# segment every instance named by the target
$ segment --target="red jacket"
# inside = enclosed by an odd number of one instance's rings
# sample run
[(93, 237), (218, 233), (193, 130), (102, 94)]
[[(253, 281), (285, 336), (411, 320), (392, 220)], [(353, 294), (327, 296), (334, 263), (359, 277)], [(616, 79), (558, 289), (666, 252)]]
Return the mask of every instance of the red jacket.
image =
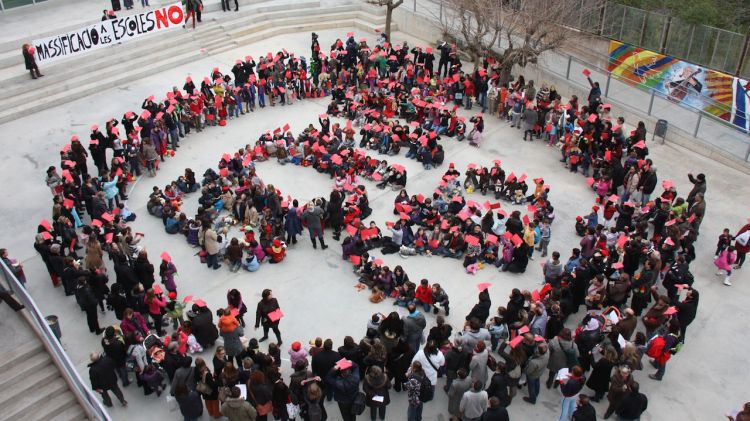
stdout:
[(433, 304), (432, 297), (432, 291), (430, 286), (425, 286), (421, 285), (416, 288), (415, 294), (415, 298), (419, 300), (420, 302), (428, 304)]

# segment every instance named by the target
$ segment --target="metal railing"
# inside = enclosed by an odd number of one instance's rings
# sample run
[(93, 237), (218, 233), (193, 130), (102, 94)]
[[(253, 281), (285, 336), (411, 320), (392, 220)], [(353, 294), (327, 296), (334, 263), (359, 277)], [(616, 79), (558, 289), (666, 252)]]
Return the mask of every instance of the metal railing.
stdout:
[[(600, 82), (605, 101), (624, 108), (639, 116), (667, 120), (671, 130), (675, 128), (703, 143), (741, 161), (750, 162), (750, 135), (735, 125), (712, 114), (686, 104), (678, 104), (667, 99), (666, 95), (653, 89), (647, 89), (640, 85), (635, 85), (624, 77), (613, 74), (607, 69), (599, 65), (587, 62), (571, 55), (548, 50), (541, 55), (536, 66), (543, 72), (565, 80), (587, 93), (590, 88), (588, 81), (582, 72), (585, 68), (591, 72), (591, 79)], [(442, 0), (414, 0), (413, 6), (403, 10), (417, 18), (422, 17), (439, 30), (445, 7)], [(704, 104), (717, 105), (716, 101), (711, 98), (703, 96)], [(502, 38), (495, 47), (501, 50), (505, 47)], [(601, 63), (608, 63), (609, 57), (602, 56)]]
[(5, 279), (11, 290), (14, 294), (14, 298), (26, 307), (26, 310), (41, 336), (40, 338), (56, 365), (60, 369), (60, 373), (66, 381), (81, 407), (85, 410), (87, 417), (93, 420), (111, 421), (110, 416), (98, 398), (82, 379), (57, 338), (48, 324), (43, 314), (37, 306), (34, 300), (17, 278), (4, 262), (0, 261), (0, 265)]
[(47, 0), (0, 0), (0, 11), (5, 11), (3, 10), (19, 7), (31, 5), (46, 1)]

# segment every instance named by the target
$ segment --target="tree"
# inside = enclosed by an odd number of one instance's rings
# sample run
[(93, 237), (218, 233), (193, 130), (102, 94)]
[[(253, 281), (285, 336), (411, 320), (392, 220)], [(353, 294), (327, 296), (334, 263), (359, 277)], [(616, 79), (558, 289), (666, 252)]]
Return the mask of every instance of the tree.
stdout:
[(547, 51), (560, 49), (567, 43), (584, 35), (570, 26), (598, 24), (603, 0), (443, 0), (443, 12), (440, 17), (443, 32), (447, 35), (456, 37), (459, 42), (463, 44), (462, 49), (471, 56), (475, 66), (479, 65), (482, 57), (491, 56), (496, 59), (500, 67), (500, 83), (508, 83), (514, 64), (524, 67), (528, 64), (537, 62), (540, 55)]
[(368, 3), (380, 6), (384, 6), (387, 8), (386, 21), (385, 33), (389, 41), (391, 40), (391, 28), (392, 16), (393, 10), (400, 6), (405, 0), (398, 0), (394, 2), (393, 0), (367, 0)]

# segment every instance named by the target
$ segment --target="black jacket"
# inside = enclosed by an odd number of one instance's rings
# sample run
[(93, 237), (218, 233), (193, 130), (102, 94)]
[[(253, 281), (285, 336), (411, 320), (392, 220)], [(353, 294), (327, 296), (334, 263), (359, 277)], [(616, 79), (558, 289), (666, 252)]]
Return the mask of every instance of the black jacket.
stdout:
[(323, 349), (314, 355), (312, 359), (311, 367), (314, 374), (323, 378), (327, 375), (331, 368), (342, 358), (340, 354), (336, 351)]
[(501, 406), (496, 408), (490, 408), (481, 416), (481, 421), (509, 421), (509, 416), (507, 410)]
[(617, 415), (625, 419), (638, 419), (648, 406), (648, 398), (643, 394), (639, 392), (637, 393), (628, 393), (626, 397), (622, 401), (620, 405), (616, 410)]
[(587, 404), (587, 405), (579, 407), (576, 409), (572, 416), (572, 421), (596, 421), (597, 419), (595, 410), (591, 404)]
[(218, 337), (218, 330), (216, 326), (213, 322), (213, 318), (210, 311), (207, 310), (198, 312), (192, 319), (192, 332), (199, 344), (204, 348), (208, 347), (214, 343)]
[(89, 373), (92, 389), (96, 390), (98, 389), (107, 390), (115, 388), (117, 385), (117, 378), (115, 370), (115, 364), (113, 360), (106, 356), (100, 356), (98, 360), (89, 364)]
[(111, 358), (117, 365), (121, 366), (125, 364), (127, 356), (127, 348), (124, 343), (116, 338), (112, 339), (111, 341), (105, 338), (103, 338), (101, 342), (102, 347), (107, 357)]

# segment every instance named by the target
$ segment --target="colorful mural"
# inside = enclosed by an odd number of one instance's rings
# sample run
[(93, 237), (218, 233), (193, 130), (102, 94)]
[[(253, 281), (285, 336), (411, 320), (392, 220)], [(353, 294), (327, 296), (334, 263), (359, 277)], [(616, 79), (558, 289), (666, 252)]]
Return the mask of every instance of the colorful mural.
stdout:
[(746, 132), (750, 132), (750, 82), (719, 72), (617, 41), (610, 41), (608, 70), (621, 81), (643, 88), (656, 90), (664, 95), (671, 101), (702, 110), (731, 123)]

